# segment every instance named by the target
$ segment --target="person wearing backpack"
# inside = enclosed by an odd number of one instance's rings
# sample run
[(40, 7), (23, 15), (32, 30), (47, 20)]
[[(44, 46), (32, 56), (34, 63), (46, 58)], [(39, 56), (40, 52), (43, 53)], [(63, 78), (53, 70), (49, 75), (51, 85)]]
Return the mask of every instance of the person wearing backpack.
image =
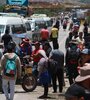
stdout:
[[(2, 86), (4, 94), (5, 94), (6, 100), (13, 100), (14, 98), (14, 94), (15, 86), (16, 78), (20, 78), (21, 76), (21, 65), (20, 58), (18, 57), (19, 56), (14, 53), (14, 48), (15, 50), (14, 46), (11, 45), (13, 44), (9, 44), (7, 47), (7, 53), (4, 54), (1, 59), (1, 66), (2, 72), (1, 70), (2, 74)], [(10, 97), (8, 91), (8, 87), (10, 87)]]
[(48, 70), (51, 77), (52, 84), (53, 88), (53, 93), (56, 93), (57, 91), (57, 81), (58, 79), (59, 89), (60, 94), (63, 90), (64, 76), (64, 54), (61, 50), (57, 49), (54, 50), (53, 49), (50, 53), (48, 63)]

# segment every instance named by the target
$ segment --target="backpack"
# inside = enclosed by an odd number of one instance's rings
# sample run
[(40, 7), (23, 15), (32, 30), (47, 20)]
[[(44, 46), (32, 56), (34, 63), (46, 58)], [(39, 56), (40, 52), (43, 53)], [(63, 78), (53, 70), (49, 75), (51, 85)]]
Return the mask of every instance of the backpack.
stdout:
[(16, 62), (15, 62), (17, 55), (16, 55), (11, 59), (7, 58), (6, 63), (4, 70), (4, 73), (6, 76), (13, 77), (16, 75)]
[(48, 68), (49, 72), (54, 73), (58, 72), (57, 71), (57, 66), (58, 62), (54, 60), (49, 60), (48, 63)]
[(75, 49), (69, 48), (68, 51), (68, 57), (69, 61), (73, 62), (71, 63), (76, 63), (77, 62), (79, 58), (79, 54), (80, 54), (78, 50), (79, 49), (73, 48)]

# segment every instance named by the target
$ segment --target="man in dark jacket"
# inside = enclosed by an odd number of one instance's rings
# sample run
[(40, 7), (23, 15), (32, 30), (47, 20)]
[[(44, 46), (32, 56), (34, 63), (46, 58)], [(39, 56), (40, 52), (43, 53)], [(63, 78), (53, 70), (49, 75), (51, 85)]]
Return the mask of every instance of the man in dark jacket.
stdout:
[(5, 33), (2, 37), (1, 42), (5, 43), (4, 44), (5, 51), (6, 50), (7, 50), (8, 43), (13, 40), (12, 39), (11, 35), (9, 35), (9, 31), (10, 30), (6, 29)]
[[(53, 93), (56, 93), (57, 91), (57, 83), (56, 85), (57, 81), (58, 78), (59, 88), (59, 92), (62, 92), (63, 88), (64, 74), (63, 70), (64, 68), (63, 69), (64, 65), (64, 53), (61, 51), (57, 49), (52, 51), (51, 52), (49, 58), (49, 62), (50, 60), (49, 65), (49, 67), (48, 65), (51, 76), (52, 79), (53, 91), (54, 89)], [(55, 63), (55, 70), (52, 63), (55, 62), (54, 65)], [(53, 68), (52, 69), (52, 67), (53, 67)], [(54, 70), (53, 71), (53, 69), (54, 69)]]

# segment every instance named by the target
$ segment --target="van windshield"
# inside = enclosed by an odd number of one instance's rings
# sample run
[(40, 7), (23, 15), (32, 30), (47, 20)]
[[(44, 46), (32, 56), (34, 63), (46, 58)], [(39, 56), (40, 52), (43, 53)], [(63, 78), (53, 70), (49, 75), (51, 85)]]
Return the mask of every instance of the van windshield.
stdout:
[(0, 33), (4, 33), (5, 25), (0, 25)]
[(21, 34), (26, 33), (26, 29), (24, 25), (20, 24), (21, 25), (12, 25), (12, 33), (15, 34)]
[(47, 24), (43, 21), (36, 21), (35, 24), (36, 27), (37, 25), (40, 30), (42, 28)]

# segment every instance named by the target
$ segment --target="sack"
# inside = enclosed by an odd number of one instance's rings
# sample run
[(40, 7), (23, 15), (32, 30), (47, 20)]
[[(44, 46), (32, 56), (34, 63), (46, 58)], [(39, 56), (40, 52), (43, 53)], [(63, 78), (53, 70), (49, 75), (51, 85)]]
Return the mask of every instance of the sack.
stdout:
[(48, 68), (49, 72), (54, 73), (58, 72), (57, 71), (57, 66), (58, 62), (54, 60), (49, 60), (48, 63)]
[(6, 65), (5, 64), (4, 74), (7, 76), (14, 77), (16, 74), (16, 63), (15, 62), (17, 55), (16, 55), (11, 59), (7, 58)]

